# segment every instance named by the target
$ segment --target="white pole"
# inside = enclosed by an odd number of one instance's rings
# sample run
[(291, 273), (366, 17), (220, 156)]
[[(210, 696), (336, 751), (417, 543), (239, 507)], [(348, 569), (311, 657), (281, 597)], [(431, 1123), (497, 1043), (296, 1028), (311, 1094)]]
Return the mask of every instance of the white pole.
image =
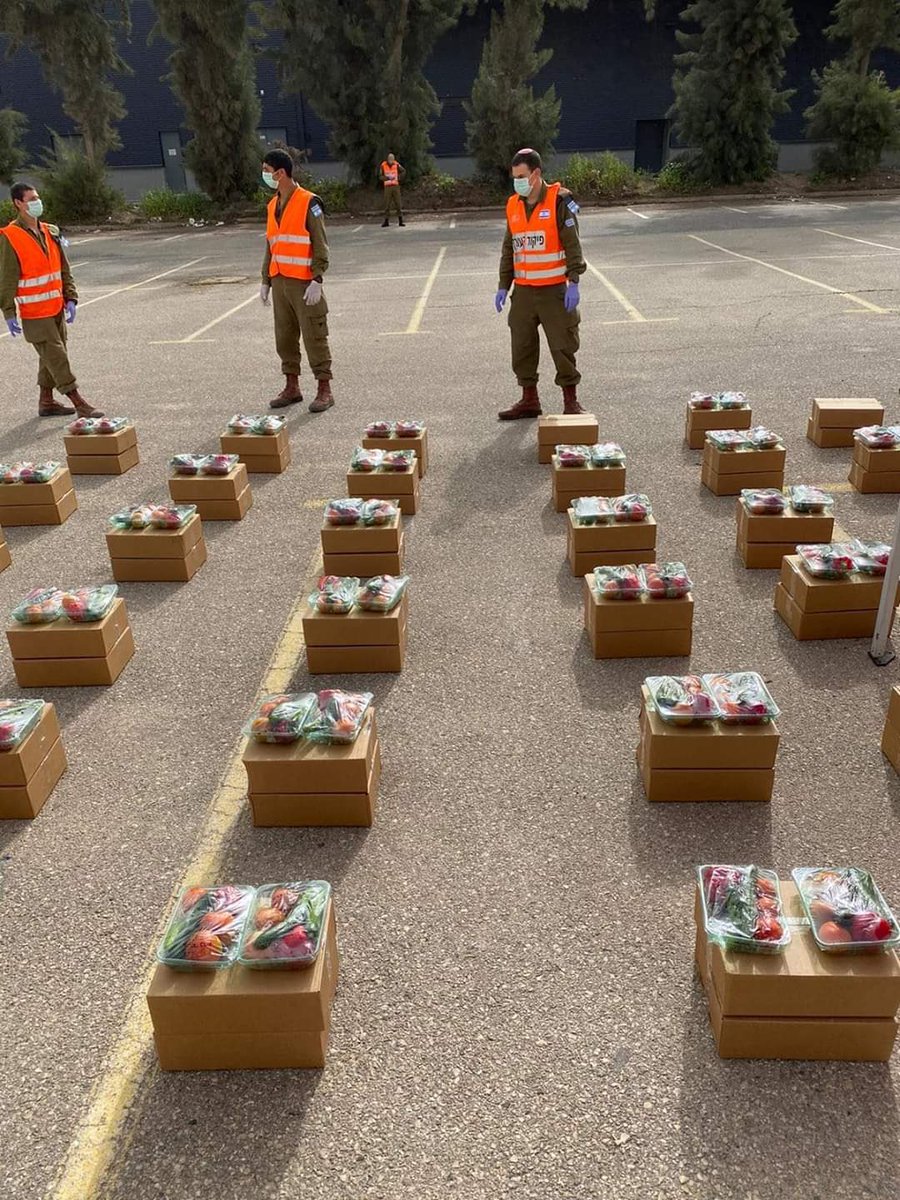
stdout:
[(891, 551), (884, 578), (874, 634), (869, 653), (872, 660), (879, 666), (887, 665), (896, 657), (891, 645), (890, 640), (895, 613), (897, 588), (900, 581), (900, 505), (898, 511), (892, 540)]

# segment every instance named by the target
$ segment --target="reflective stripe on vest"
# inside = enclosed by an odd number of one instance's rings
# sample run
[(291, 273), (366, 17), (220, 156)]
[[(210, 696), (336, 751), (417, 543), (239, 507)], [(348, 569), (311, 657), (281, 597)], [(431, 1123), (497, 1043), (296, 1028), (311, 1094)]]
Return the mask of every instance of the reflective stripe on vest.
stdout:
[(384, 176), (384, 186), (399, 186), (399, 165), (395, 163), (392, 167), (386, 160), (381, 163), (381, 170)]
[(266, 234), (271, 254), (269, 271), (271, 276), (277, 275), (306, 280), (312, 279), (311, 241), (306, 225), (307, 216), (312, 193), (298, 186), (289, 198), (281, 215), (280, 223), (276, 220), (275, 209), (279, 197), (273, 197), (268, 206)]
[(513, 243), (514, 275), (517, 286), (547, 286), (566, 283), (566, 256), (558, 230), (556, 210), (560, 185), (556, 183), (548, 186), (545, 198), (536, 204), (529, 217), (523, 199), (516, 194), (509, 198), (507, 205), (507, 224)]
[(0, 229), (0, 233), (6, 237), (12, 246), (18, 260), (20, 272), (15, 299), (22, 319), (38, 319), (58, 316), (63, 307), (62, 276), (62, 256), (58, 245), (46, 224), (38, 223), (47, 247), (46, 253), (35, 238), (19, 225), (14, 222)]

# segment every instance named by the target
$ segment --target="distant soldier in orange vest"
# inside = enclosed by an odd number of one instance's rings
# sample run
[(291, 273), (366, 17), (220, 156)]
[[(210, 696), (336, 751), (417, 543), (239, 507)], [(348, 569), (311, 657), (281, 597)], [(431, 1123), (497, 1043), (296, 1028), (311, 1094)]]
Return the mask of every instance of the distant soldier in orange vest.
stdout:
[(274, 319), (276, 346), (286, 380), (285, 387), (270, 403), (271, 408), (280, 408), (304, 401), (299, 384), (301, 368), (300, 341), (302, 337), (310, 368), (317, 381), (317, 394), (308, 407), (311, 412), (323, 412), (335, 403), (331, 390), (332, 362), (328, 339), (327, 304), (321, 285), (329, 262), (322, 201), (293, 180), (293, 161), (286, 151), (275, 149), (263, 158), (262, 177), (266, 186), (277, 191), (267, 207), (267, 244), (262, 271), (260, 299), (268, 307), (270, 290), (274, 297)]
[(405, 225), (402, 211), (400, 185), (406, 174), (404, 167), (398, 163), (393, 153), (389, 153), (386, 159), (381, 164), (379, 172), (379, 178), (384, 188), (384, 219), (381, 227), (388, 227), (390, 214), (393, 209), (397, 210), (399, 227)]
[[(18, 183), (11, 186), (10, 195), (17, 214), (16, 219), (0, 229), (0, 306), (11, 338), (24, 335), (25, 341), (35, 346), (40, 362), (38, 376), (40, 416), (74, 415), (103, 416), (80, 395), (68, 358), (66, 325), (75, 321), (78, 296), (58, 227), (40, 221), (43, 205), (37, 190), (29, 184)], [(54, 400), (54, 388), (69, 398), (74, 408)]]
[(514, 283), (508, 319), (512, 346), (512, 368), (523, 391), (520, 401), (498, 414), (501, 420), (513, 420), (540, 416), (542, 411), (537, 387), (540, 350), (539, 330), (542, 326), (556, 369), (555, 384), (562, 388), (565, 413), (574, 414), (584, 412), (577, 399), (577, 386), (582, 378), (576, 367), (576, 354), (579, 348), (579, 279), (586, 269), (578, 231), (577, 214), (579, 210), (570, 192), (557, 183), (548, 185), (543, 180), (541, 155), (529, 148), (519, 150), (512, 160), (512, 176), (515, 193), (507, 202), (507, 226), (500, 262), (499, 287), (495, 297), (496, 312), (501, 312)]

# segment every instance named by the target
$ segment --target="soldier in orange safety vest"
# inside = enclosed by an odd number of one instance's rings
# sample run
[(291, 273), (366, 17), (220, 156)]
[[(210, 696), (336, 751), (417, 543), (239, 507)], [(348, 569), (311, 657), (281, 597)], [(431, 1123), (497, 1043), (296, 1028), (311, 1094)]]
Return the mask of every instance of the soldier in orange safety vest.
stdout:
[(495, 311), (501, 312), (512, 289), (508, 320), (512, 347), (512, 367), (522, 391), (520, 401), (498, 414), (501, 420), (513, 420), (540, 416), (542, 411), (537, 387), (540, 350), (539, 328), (543, 329), (556, 369), (555, 383), (563, 390), (564, 413), (574, 414), (584, 412), (577, 398), (577, 386), (581, 379), (575, 363), (579, 344), (579, 279), (586, 269), (578, 231), (577, 214), (579, 209), (570, 192), (557, 183), (549, 185), (543, 179), (541, 157), (533, 148), (518, 151), (511, 162), (514, 193), (508, 200), (506, 214), (507, 227), (500, 260), (499, 286), (495, 296)]
[[(68, 359), (66, 326), (75, 322), (78, 296), (58, 227), (41, 221), (43, 205), (37, 190), (28, 183), (17, 183), (9, 190), (17, 218), (0, 229), (0, 305), (10, 337), (24, 336), (25, 341), (34, 345), (39, 357), (38, 383), (39, 391), (39, 416), (72, 415), (77, 412), (81, 416), (103, 416), (81, 396)], [(54, 397), (54, 388), (70, 400), (73, 407), (58, 402)]]
[(268, 307), (270, 290), (274, 298), (274, 319), (276, 346), (285, 379), (285, 387), (270, 403), (271, 408), (280, 408), (304, 401), (299, 384), (301, 367), (300, 338), (317, 384), (317, 394), (308, 407), (312, 413), (324, 412), (335, 403), (331, 389), (332, 363), (328, 338), (327, 305), (322, 286), (323, 275), (330, 265), (322, 202), (316, 195), (298, 185), (293, 179), (293, 161), (287, 151), (275, 149), (266, 154), (262, 163), (262, 178), (265, 186), (278, 192), (268, 204), (266, 233), (267, 245), (263, 263), (260, 299)]
[(398, 223), (401, 227), (405, 225), (402, 210), (400, 185), (406, 173), (404, 168), (396, 159), (393, 153), (389, 153), (386, 159), (381, 164), (379, 171), (379, 179), (383, 183), (384, 193), (384, 219), (381, 227), (388, 227), (390, 214), (395, 208), (398, 216)]

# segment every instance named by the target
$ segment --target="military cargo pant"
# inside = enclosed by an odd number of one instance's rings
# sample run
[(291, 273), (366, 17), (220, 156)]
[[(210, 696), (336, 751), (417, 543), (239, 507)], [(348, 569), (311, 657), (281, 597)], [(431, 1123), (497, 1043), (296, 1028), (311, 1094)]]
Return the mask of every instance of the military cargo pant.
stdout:
[(284, 375), (299, 375), (301, 370), (300, 341), (301, 337), (311, 371), (317, 380), (332, 380), (332, 360), (328, 341), (327, 304), (324, 293), (316, 305), (305, 305), (304, 297), (309, 281), (277, 275), (271, 278), (276, 346)]
[(400, 192), (400, 185), (384, 186), (384, 219), (388, 220), (392, 211), (396, 210), (399, 220), (403, 221)]
[(68, 394), (78, 386), (68, 359), (67, 348), (67, 332), (63, 309), (57, 316), (21, 320), (24, 339), (34, 345), (39, 357), (39, 367), (37, 381), (40, 388), (55, 388), (63, 394)]
[(508, 323), (511, 333), (512, 367), (520, 387), (535, 386), (539, 377), (538, 370), (540, 351), (539, 326), (543, 329), (556, 369), (555, 384), (560, 387), (575, 386), (582, 380), (576, 366), (576, 354), (580, 346), (579, 333), (580, 317), (578, 311), (566, 312), (564, 306), (565, 284), (545, 286), (514, 286), (508, 316)]

